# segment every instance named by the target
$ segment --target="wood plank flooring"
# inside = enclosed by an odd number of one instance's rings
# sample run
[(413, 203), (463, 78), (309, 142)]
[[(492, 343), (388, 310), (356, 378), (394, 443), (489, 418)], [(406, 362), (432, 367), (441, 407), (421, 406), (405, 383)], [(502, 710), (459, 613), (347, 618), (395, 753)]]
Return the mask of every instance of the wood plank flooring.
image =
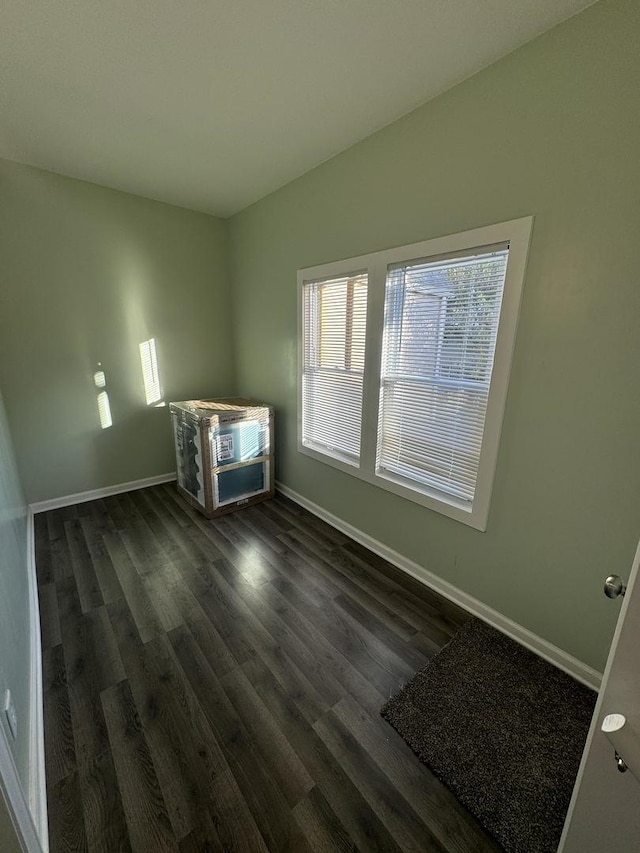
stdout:
[(359, 851), (459, 853), (496, 853), (498, 846), (379, 716), (379, 707), (454, 634), (466, 617), (463, 612), (282, 496), (210, 522), (189, 507), (169, 484), (36, 515), (35, 525), (44, 668), (46, 761), (51, 852), (152, 853)]

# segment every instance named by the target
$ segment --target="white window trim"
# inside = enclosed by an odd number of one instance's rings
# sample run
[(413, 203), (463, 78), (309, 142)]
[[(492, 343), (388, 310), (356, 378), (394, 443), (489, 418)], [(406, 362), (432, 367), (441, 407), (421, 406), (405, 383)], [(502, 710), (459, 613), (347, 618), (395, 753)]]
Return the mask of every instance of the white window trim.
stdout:
[[(447, 236), (304, 269), (298, 271), (298, 327), (297, 420), (298, 450), (304, 454), (356, 477), (482, 531), (486, 530), (497, 460), (529, 247), (534, 217), (525, 217)], [(376, 473), (376, 449), (385, 292), (388, 265), (453, 252), (464, 251), (504, 242), (509, 242), (509, 252), (493, 367), (474, 499), (472, 505), (435, 492), (418, 492), (389, 476)], [(355, 269), (368, 272), (367, 324), (362, 414), (360, 465), (355, 467), (302, 444), (303, 296), (303, 285), (307, 283), (351, 273)]]

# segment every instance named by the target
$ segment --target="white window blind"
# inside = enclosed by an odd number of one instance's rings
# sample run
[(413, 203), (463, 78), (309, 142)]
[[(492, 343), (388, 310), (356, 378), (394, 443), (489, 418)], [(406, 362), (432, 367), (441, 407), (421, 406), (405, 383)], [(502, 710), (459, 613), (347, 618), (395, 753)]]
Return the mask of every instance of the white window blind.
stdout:
[(464, 251), (459, 256), (414, 260), (389, 267), (386, 284), (379, 415), (377, 437), (376, 473), (425, 490), (434, 490), (464, 502), (472, 502), (474, 497), (492, 372), (508, 255), (508, 243)]
[(366, 273), (304, 283), (303, 288), (302, 444), (354, 465), (358, 465), (360, 453), (362, 404), (368, 280)]

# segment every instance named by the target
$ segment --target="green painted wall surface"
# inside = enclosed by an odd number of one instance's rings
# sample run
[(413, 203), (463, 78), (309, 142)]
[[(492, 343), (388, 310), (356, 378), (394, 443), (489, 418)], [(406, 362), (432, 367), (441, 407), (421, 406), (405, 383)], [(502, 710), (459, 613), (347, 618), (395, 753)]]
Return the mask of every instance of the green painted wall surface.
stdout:
[[(155, 336), (165, 401), (234, 392), (227, 266), (227, 225), (223, 220), (0, 160), (0, 385), (3, 389), (27, 501), (32, 502), (175, 471), (168, 408), (146, 407), (138, 344)], [(100, 362), (105, 373), (113, 421), (113, 427), (101, 430), (93, 376)]]
[(27, 563), (27, 538), (26, 505), (18, 475), (4, 404), (0, 393), (0, 703), (7, 688), (11, 690), (18, 718), (18, 738), (14, 740), (2, 713), (2, 725), (13, 753), (16, 766), (25, 790), (28, 790), (29, 745), (30, 627)]
[[(627, 576), (640, 530), (640, 395), (637, 390), (640, 343), (639, 229), (640, 225), (640, 97), (640, 4), (626, 0), (604, 0), (231, 219), (238, 390), (273, 402), (277, 406), (279, 480), (592, 666), (602, 668), (619, 606), (602, 597), (602, 578), (611, 571)], [(483, 534), (297, 453), (296, 447), (296, 269), (532, 214), (535, 223), (488, 529)]]

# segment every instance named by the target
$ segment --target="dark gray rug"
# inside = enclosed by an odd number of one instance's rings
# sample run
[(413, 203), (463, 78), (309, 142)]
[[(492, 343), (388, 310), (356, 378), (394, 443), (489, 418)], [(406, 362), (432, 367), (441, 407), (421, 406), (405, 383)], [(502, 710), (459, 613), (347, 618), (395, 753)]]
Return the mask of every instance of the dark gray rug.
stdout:
[(446, 647), (381, 709), (382, 716), (395, 728), (423, 762), (429, 766), (509, 853), (555, 853), (557, 848), (594, 707), (597, 694), (478, 619), (466, 623)]

